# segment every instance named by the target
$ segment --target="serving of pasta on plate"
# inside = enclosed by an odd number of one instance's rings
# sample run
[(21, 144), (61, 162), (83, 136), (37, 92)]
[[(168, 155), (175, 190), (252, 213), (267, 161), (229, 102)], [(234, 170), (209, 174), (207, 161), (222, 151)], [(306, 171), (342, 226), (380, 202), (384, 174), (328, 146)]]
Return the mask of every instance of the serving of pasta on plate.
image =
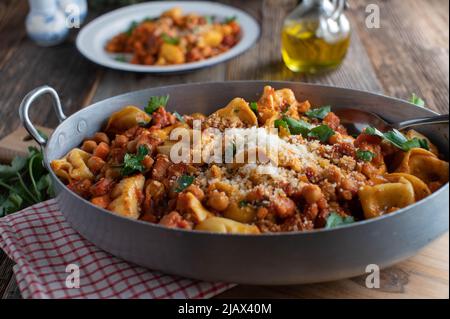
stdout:
[(121, 62), (144, 65), (167, 65), (180, 64), (201, 61), (221, 54), (229, 50), (239, 42), (241, 33), (240, 25), (234, 16), (221, 19), (211, 15), (201, 15), (193, 13), (184, 14), (181, 8), (175, 7), (164, 12), (158, 17), (144, 19), (140, 21), (133, 21), (128, 29), (114, 36), (106, 43), (105, 50), (109, 53), (115, 54), (115, 59)]
[(262, 233), (304, 231), (321, 228), (330, 228), (389, 214), (425, 198), (448, 182), (449, 166), (428, 138), (414, 130), (381, 132), (369, 126), (358, 136), (350, 136), (330, 106), (313, 106), (307, 101), (298, 101), (291, 89), (275, 89), (266, 85), (259, 99), (250, 102), (237, 97), (211, 115), (197, 113), (186, 115), (167, 111), (166, 106), (171, 103), (169, 96), (153, 96), (143, 111), (139, 106), (129, 105), (111, 115), (103, 131), (85, 140), (79, 148), (74, 148), (62, 158), (50, 162), (54, 173), (75, 193), (97, 206), (124, 217), (170, 227), (222, 233), (255, 234)]

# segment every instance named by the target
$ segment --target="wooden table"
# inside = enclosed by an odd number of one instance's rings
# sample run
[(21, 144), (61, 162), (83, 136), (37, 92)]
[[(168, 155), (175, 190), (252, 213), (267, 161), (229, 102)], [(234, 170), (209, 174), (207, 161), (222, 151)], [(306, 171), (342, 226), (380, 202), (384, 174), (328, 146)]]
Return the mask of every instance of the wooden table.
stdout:
[[(75, 31), (68, 43), (52, 48), (39, 48), (25, 36), (24, 21), (27, 11), (26, 1), (3, 0), (0, 5), (0, 139), (10, 133), (19, 126), (17, 111), (20, 101), (29, 90), (44, 84), (52, 85), (60, 94), (67, 115), (93, 102), (128, 91), (175, 83), (252, 79), (302, 81), (329, 84), (384, 93), (407, 100), (413, 92), (424, 98), (430, 108), (442, 113), (448, 112), (449, 94), (449, 2), (445, 0), (392, 0), (378, 1), (350, 0), (351, 7), (347, 12), (353, 27), (351, 48), (341, 68), (332, 73), (315, 76), (295, 74), (282, 65), (280, 54), (280, 30), (283, 19), (296, 4), (296, 0), (235, 0), (221, 1), (241, 8), (257, 18), (263, 27), (260, 40), (251, 50), (231, 61), (206, 69), (186, 74), (167, 76), (124, 73), (99, 67), (89, 62), (78, 54), (74, 46)], [(448, 256), (448, 234), (428, 247), (417, 256), (382, 272), (381, 288), (376, 290), (364, 288), (364, 277), (323, 284), (282, 287), (267, 287), (239, 286), (224, 293), (220, 297), (289, 297), (300, 298), (329, 297), (392, 298), (407, 297), (430, 298), (448, 298), (449, 263)], [(0, 295), (7, 299), (20, 297), (12, 272), (13, 263), (0, 251)], [(31, 116), (35, 122), (48, 126), (56, 125), (57, 120), (45, 99)], [(366, 14), (365, 9), (368, 3), (376, 3), (380, 7), (381, 29), (367, 29), (365, 25)]]

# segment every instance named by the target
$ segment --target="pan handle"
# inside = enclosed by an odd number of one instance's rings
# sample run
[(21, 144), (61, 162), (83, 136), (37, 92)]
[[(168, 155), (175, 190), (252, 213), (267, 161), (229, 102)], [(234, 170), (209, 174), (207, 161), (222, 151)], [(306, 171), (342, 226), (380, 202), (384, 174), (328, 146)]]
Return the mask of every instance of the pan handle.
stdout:
[(31, 136), (36, 142), (42, 146), (45, 146), (47, 140), (41, 136), (31, 121), (29, 117), (29, 109), (35, 100), (41, 96), (45, 94), (51, 94), (53, 101), (53, 107), (55, 111), (57, 117), (60, 122), (64, 121), (67, 117), (63, 112), (60, 100), (58, 95), (56, 91), (52, 88), (48, 86), (42, 86), (35, 89), (28, 93), (22, 101), (20, 105), (19, 112), (20, 119), (23, 125)]

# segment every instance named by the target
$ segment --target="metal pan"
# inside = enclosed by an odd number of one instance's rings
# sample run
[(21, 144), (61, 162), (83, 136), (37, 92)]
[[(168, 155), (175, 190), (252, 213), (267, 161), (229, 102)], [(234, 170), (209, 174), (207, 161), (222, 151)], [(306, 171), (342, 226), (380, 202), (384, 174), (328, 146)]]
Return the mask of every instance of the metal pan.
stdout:
[[(430, 242), (448, 230), (449, 216), (449, 185), (447, 184), (427, 198), (394, 213), (335, 229), (303, 232), (251, 235), (228, 235), (173, 229), (121, 217), (93, 205), (66, 188), (55, 175), (51, 173), (61, 211), (72, 226), (84, 237), (102, 249), (133, 263), (166, 273), (204, 280), (269, 285), (311, 283), (335, 280), (363, 274), (368, 264), (386, 267), (411, 256)], [(391, 121), (435, 115), (435, 113), (400, 100), (366, 92), (334, 87), (288, 82), (241, 81), (234, 82), (189, 84), (147, 89), (110, 98), (87, 107), (66, 118), (61, 108), (57, 93), (49, 87), (41, 87), (29, 93), (21, 103), (20, 114), (23, 124), (34, 138), (44, 147), (45, 165), (50, 169), (50, 162), (65, 155), (68, 151), (99, 130), (111, 114), (126, 105), (145, 106), (150, 96), (170, 94), (170, 110), (182, 113), (203, 112), (208, 114), (227, 104), (230, 99), (238, 96), (254, 102), (261, 93), (264, 85), (270, 85), (276, 88), (292, 88), (299, 100), (308, 99), (315, 105), (331, 105), (336, 108), (345, 107), (355, 107), (374, 112)], [(47, 93), (52, 95), (57, 116), (61, 122), (47, 142), (41, 138), (28, 117), (28, 111), (34, 100)], [(436, 125), (423, 128), (422, 132), (431, 138), (444, 154), (448, 154), (448, 125)]]

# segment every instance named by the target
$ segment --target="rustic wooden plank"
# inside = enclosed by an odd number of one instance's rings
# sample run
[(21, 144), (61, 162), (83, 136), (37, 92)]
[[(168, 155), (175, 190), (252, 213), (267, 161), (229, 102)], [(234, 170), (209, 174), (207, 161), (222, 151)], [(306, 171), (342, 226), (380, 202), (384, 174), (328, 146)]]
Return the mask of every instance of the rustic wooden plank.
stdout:
[(1, 249), (0, 251), (0, 298), (4, 295), (7, 287), (10, 281), (13, 276), (12, 268), (14, 264), (14, 263)]
[[(375, 92), (382, 92), (382, 88), (376, 77), (375, 73), (368, 58), (364, 47), (356, 32), (352, 33), (351, 45), (346, 58), (340, 68), (331, 72), (314, 75), (306, 75), (290, 71), (284, 64), (281, 59), (280, 37), (284, 19), (293, 9), (296, 5), (298, 1), (294, 0), (266, 0), (260, 3), (261, 7), (258, 11), (255, 7), (251, 12), (261, 23), (262, 32), (261, 37), (257, 44), (247, 52), (233, 60), (228, 64), (227, 71), (227, 80), (234, 80), (255, 79), (270, 80), (301, 81), (307, 82), (318, 83), (347, 87), (357, 89), (369, 90)], [(253, 5), (258, 4), (253, 1)]]
[[(8, 163), (16, 156), (26, 156), (28, 152), (28, 147), (38, 147), (38, 144), (31, 137), (28, 133), (24, 127), (20, 127), (4, 138), (0, 140), (0, 163)], [(48, 136), (50, 136), (52, 130), (41, 126), (36, 126), (39, 130)]]
[[(49, 48), (39, 47), (26, 37), (24, 23), (25, 16), (27, 12), (25, 1), (8, 1), (0, 4), (0, 59), (0, 77), (2, 83), (0, 87), (0, 117), (2, 121), (0, 128), (0, 139), (20, 125), (17, 110), (23, 97), (31, 90), (39, 86), (46, 84), (55, 88), (60, 95), (66, 113), (70, 114), (79, 109), (83, 103), (86, 95), (89, 94), (91, 86), (95, 83), (97, 67), (82, 57), (74, 48), (75, 30), (73, 30), (70, 38), (63, 44)], [(50, 101), (48, 97), (44, 97), (31, 109), (31, 118), (38, 124), (49, 126), (53, 126), (58, 122), (50, 106)]]
[(449, 2), (442, 0), (427, 1), (423, 0), (399, 1), (392, 0), (375, 2), (380, 6), (380, 17), (381, 27), (377, 29), (368, 29), (365, 25), (365, 7), (370, 1), (362, 0), (352, 1), (351, 13), (354, 21), (353, 25), (360, 36), (368, 52), (376, 74), (381, 83), (386, 94), (406, 99), (414, 92), (425, 99), (429, 107), (442, 113), (448, 113), (449, 102)]
[(380, 289), (370, 289), (365, 286), (365, 276), (333, 282), (316, 284), (285, 286), (258, 286), (240, 285), (221, 294), (216, 298), (350, 298), (363, 298), (367, 299), (388, 298), (449, 298), (449, 270), (448, 254), (449, 244), (449, 237), (447, 233), (424, 249), (415, 256), (394, 266), (381, 271)]

